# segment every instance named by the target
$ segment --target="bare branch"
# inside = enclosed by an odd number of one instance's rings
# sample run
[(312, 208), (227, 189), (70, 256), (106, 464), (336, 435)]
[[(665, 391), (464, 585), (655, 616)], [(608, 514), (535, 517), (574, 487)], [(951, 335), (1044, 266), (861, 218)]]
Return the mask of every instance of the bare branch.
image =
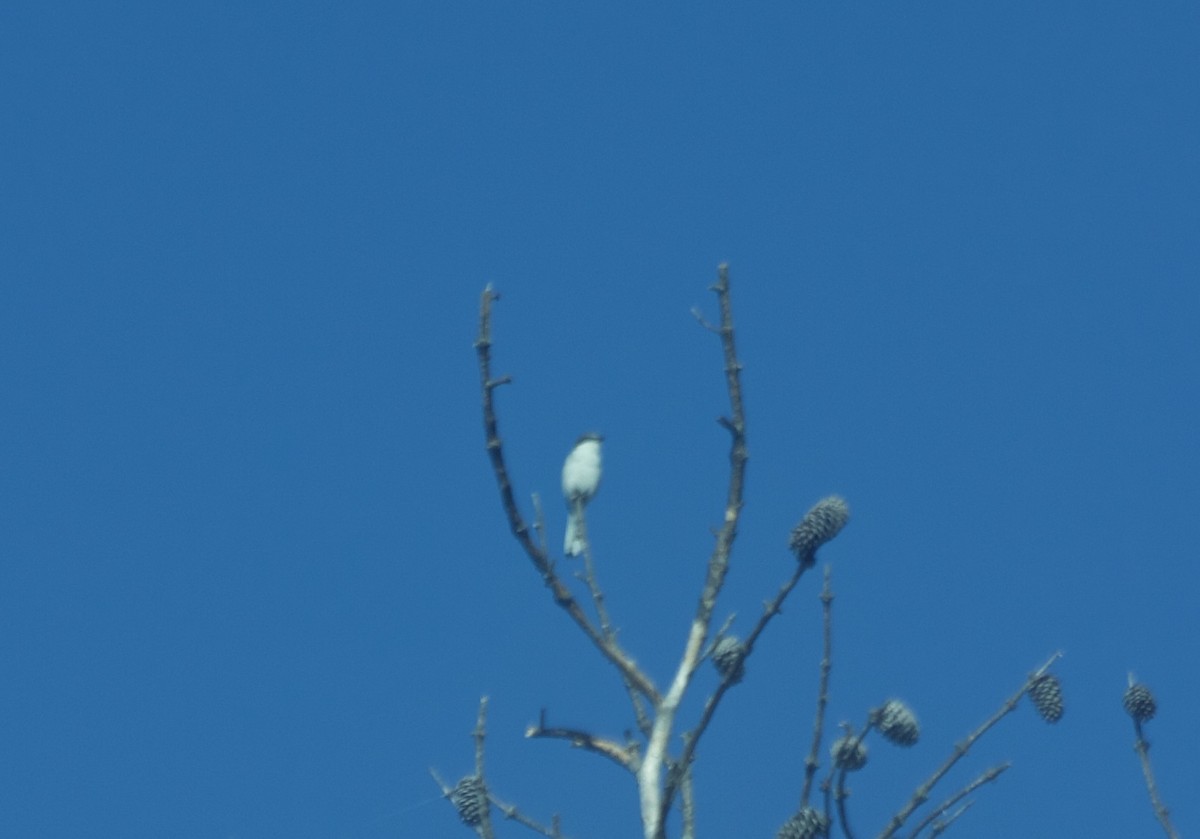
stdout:
[[(686, 734), (684, 747), (678, 762), (685, 766), (689, 765), (694, 756), (696, 745), (710, 723), (725, 693), (737, 682), (734, 669), (724, 676), (713, 693), (707, 700), (696, 727)], [(757, 640), (773, 617), (780, 613), (782, 604), (809, 566), (796, 563), (792, 576), (781, 587), (774, 598), (765, 604), (763, 612), (756, 624), (742, 644), (744, 649), (743, 660), (748, 659)], [(673, 791), (669, 785), (663, 802), (669, 806)]]
[[(747, 637), (742, 643), (743, 649), (743, 661), (749, 657), (756, 642), (772, 619), (782, 612), (782, 605), (803, 575), (813, 565), (808, 562), (797, 562), (790, 578), (783, 583), (773, 599), (764, 604), (763, 612)], [(679, 760), (681, 764), (687, 765), (692, 760), (697, 742), (707, 728), (726, 691), (741, 679), (734, 678), (735, 669), (723, 677), (717, 688), (706, 702), (697, 726), (686, 736), (684, 749)], [(665, 798), (669, 806), (672, 791), (669, 786)], [(825, 657), (828, 659), (828, 648)]]
[(1136, 737), (1134, 748), (1138, 755), (1146, 785), (1155, 814), (1169, 839), (1178, 839), (1178, 835), (1170, 819), (1170, 812), (1160, 796), (1149, 757), (1150, 744), (1145, 738), (1141, 724), (1155, 715), (1155, 703), (1152, 695), (1147, 687), (1136, 683), (1133, 674), (1128, 673), (1128, 687), (1125, 695), (1124, 704), (1133, 721)]
[[(856, 839), (849, 825), (845, 803), (849, 797), (850, 793), (845, 786), (847, 771), (844, 767), (838, 770), (836, 787), (834, 798), (838, 813), (840, 827), (846, 839)], [(857, 740), (862, 740), (861, 735)]]
[[(718, 266), (718, 278), (712, 289), (717, 294), (720, 312), (719, 333), (723, 350), (725, 379), (730, 401), (731, 415), (720, 422), (731, 433), (730, 472), (723, 522), (707, 566), (706, 577), (681, 660), (670, 688), (656, 706), (656, 717), (638, 780), (645, 835), (651, 839), (663, 835), (668, 810), (678, 781), (669, 780), (665, 794), (659, 785), (668, 742), (677, 709), (700, 661), (718, 596), (727, 572), (743, 503), (746, 464), (749, 456), (745, 436), (745, 418), (740, 379), (741, 365), (737, 358), (727, 263)], [(696, 741), (690, 739), (686, 746), (688, 757), (678, 762), (680, 769), (686, 771)]]
[[(595, 569), (591, 545), (587, 533), (583, 501), (576, 499), (575, 510), (578, 535), (583, 545), (584, 567), (583, 579), (591, 595), (599, 623), (600, 632), (605, 641), (615, 646), (617, 642), (616, 632), (612, 624), (607, 610), (604, 592), (599, 584)], [(644, 737), (649, 738), (651, 730), (651, 723), (644, 703), (633, 682), (622, 673), (622, 679), (633, 709), (637, 726)]]
[(690, 310), (692, 315), (703, 328), (715, 334), (721, 335), (720, 329), (707, 321), (699, 307), (694, 307)]
[(568, 839), (562, 834), (558, 815), (553, 816), (551, 827), (547, 827), (520, 812), (515, 805), (508, 804), (489, 794), (490, 801), (504, 816), (508, 820), (514, 821), (549, 839)]
[(945, 818), (940, 819), (933, 823), (930, 835), (931, 838), (939, 836), (955, 823), (973, 804), (973, 801), (967, 801), (957, 810)]
[(475, 742), (475, 775), (484, 778), (484, 767), (486, 732), (486, 718), (488, 703), (488, 696), (482, 696), (480, 702), (476, 725), (472, 735)]
[[(480, 702), (476, 724), (472, 735), (475, 742), (475, 775), (483, 784), (486, 791), (485, 766), (486, 720), (488, 704), (488, 696), (482, 696)], [(478, 835), (483, 839), (494, 839), (494, 832), (491, 822), (489, 807), (482, 807), (481, 821), (477, 828)]]
[(600, 755), (607, 758), (631, 773), (636, 773), (638, 766), (638, 758), (636, 752), (610, 739), (599, 737), (583, 730), (558, 726), (547, 726), (545, 719), (546, 715), (544, 710), (540, 713), (538, 722), (527, 727), (525, 733), (527, 739), (549, 738), (566, 740), (575, 748), (580, 748)]
[(542, 553), (548, 555), (549, 553), (544, 513), (541, 502), (540, 496), (537, 492), (531, 493), (531, 500), (534, 510), (534, 528), (537, 535), (537, 542)]
[(706, 647), (701, 659), (710, 657), (717, 645), (727, 634), (733, 623), (736, 618), (736, 612), (729, 614), (721, 626), (711, 637), (710, 643)]
[(461, 820), (473, 829), (480, 839), (495, 839), (490, 816), (490, 807), (486, 805), (490, 798), (484, 774), (484, 749), (486, 737), (486, 715), (488, 700), (485, 695), (481, 700), (475, 728), (472, 733), (475, 744), (475, 770), (473, 775), (463, 778), (453, 787), (447, 784), (432, 767), (429, 771), (441, 789), (443, 797), (447, 798), (456, 809)]
[[(921, 831), (932, 824), (960, 801), (986, 783), (994, 781), (1012, 765), (1008, 761), (987, 770), (961, 790), (945, 800), (919, 823), (909, 834), (909, 839), (915, 839)], [(940, 825), (935, 825), (930, 834), (935, 836), (946, 830), (953, 821), (960, 817), (970, 805), (969, 801), (964, 806), (942, 821)]]
[(1159, 795), (1149, 756), (1149, 744), (1143, 734), (1141, 723), (1135, 720), (1134, 725), (1137, 738), (1134, 745), (1134, 749), (1138, 754), (1149, 795), (1156, 816), (1168, 837), (1175, 839), (1179, 836), (1170, 820), (1169, 811)]
[(680, 792), (681, 812), (683, 825), (681, 839), (695, 839), (695, 806), (692, 774), (690, 768), (684, 768), (678, 784)]
[(616, 666), (624, 678), (652, 702), (659, 702), (658, 690), (627, 653), (614, 641), (606, 638), (591, 622), (571, 592), (559, 577), (545, 548), (534, 541), (530, 528), (519, 511), (504, 457), (492, 392), (499, 383), (509, 381), (508, 376), (498, 380), (491, 377), (491, 307), (498, 296), (489, 284), (481, 294), (479, 335), (475, 343), (480, 369), (482, 408), (487, 449), (493, 468), (502, 504), (513, 534), (533, 563), (557, 604), (565, 610), (606, 659)]
[[(566, 839), (561, 832), (558, 815), (554, 816), (552, 826), (548, 828), (523, 814), (513, 805), (502, 801), (491, 792), (486, 783), (484, 775), (484, 760), (488, 698), (484, 695), (481, 699), (475, 728), (472, 733), (475, 744), (475, 770), (473, 775), (463, 779), (457, 786), (451, 786), (444, 781), (434, 768), (430, 768), (430, 773), (442, 791), (442, 795), (454, 804), (459, 813), (460, 819), (474, 830), (481, 839), (495, 839), (489, 806), (481, 806), (485, 800), (503, 813), (506, 819), (515, 821), (551, 839)], [(457, 799), (466, 789), (467, 793), (462, 800)]]
[(740, 379), (742, 366), (737, 357), (727, 263), (718, 267), (718, 282), (712, 287), (718, 297), (721, 318), (719, 331), (724, 357), (724, 369), (731, 410), (731, 418), (722, 418), (721, 423), (731, 432), (730, 472), (723, 526), (717, 535), (717, 541), (709, 561), (706, 581), (697, 609), (696, 621), (703, 622), (706, 630), (727, 570), (743, 503), (746, 464), (749, 457), (745, 435), (745, 418)]
[(1062, 652), (1056, 652), (1037, 670), (1029, 676), (1021, 688), (1002, 704), (999, 709), (964, 740), (956, 745), (952, 754), (925, 782), (918, 787), (909, 801), (903, 808), (894, 815), (878, 839), (887, 839), (895, 834), (909, 816), (927, 800), (933, 787), (969, 750), (971, 746), (1002, 718), (1014, 710), (1022, 696), (1030, 690), (1037, 681), (1061, 656)]
[[(850, 793), (845, 784), (849, 769), (844, 763), (835, 759), (831, 765), (828, 774), (820, 787), (825, 793), (825, 806), (828, 813), (830, 794), (831, 789), (838, 816), (838, 822), (846, 839), (854, 839), (849, 823), (846, 805)], [(851, 755), (856, 754), (874, 724), (875, 714), (868, 714), (867, 724), (856, 734), (853, 725), (843, 721), (840, 725), (844, 732), (845, 745), (839, 751)], [(836, 774), (836, 784), (834, 779)]]
[(800, 808), (808, 805), (813, 780), (819, 768), (819, 756), (823, 733), (824, 714), (828, 703), (828, 690), (831, 665), (832, 607), (834, 597), (831, 587), (831, 568), (827, 563), (824, 573), (824, 582), (820, 597), (823, 608), (823, 654), (821, 662), (817, 703), (813, 729), (813, 737), (810, 747), (810, 751), (805, 761), (805, 777), (800, 798)]

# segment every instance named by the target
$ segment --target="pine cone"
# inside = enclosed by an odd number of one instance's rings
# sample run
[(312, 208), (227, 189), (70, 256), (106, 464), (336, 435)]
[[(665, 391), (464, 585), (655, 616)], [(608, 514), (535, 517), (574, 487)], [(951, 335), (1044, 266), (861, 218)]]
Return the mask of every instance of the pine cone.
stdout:
[(449, 796), (449, 800), (456, 809), (462, 822), (472, 827), (481, 823), (488, 804), (488, 799), (486, 789), (481, 778), (477, 776), (466, 776), (459, 781)]
[(723, 638), (715, 645), (711, 655), (713, 664), (721, 676), (729, 679), (731, 683), (741, 682), (745, 672), (744, 663), (745, 648), (737, 636), (731, 635)]
[(1030, 689), (1029, 694), (1031, 700), (1040, 716), (1047, 722), (1052, 724), (1058, 722), (1062, 717), (1064, 709), (1060, 680), (1054, 674), (1045, 674), (1037, 679)]
[(1144, 722), (1153, 718), (1156, 713), (1156, 702), (1151, 692), (1144, 684), (1136, 683), (1128, 688), (1124, 694), (1123, 702), (1126, 712), (1138, 723)]
[(849, 520), (849, 508), (845, 500), (838, 496), (829, 496), (819, 502), (807, 512), (801, 521), (791, 532), (790, 546), (800, 563), (807, 566), (815, 563), (815, 554), (818, 548), (835, 537)]
[(834, 742), (831, 748), (831, 756), (835, 767), (851, 772), (857, 771), (867, 764), (868, 752), (866, 745), (857, 738), (851, 735), (845, 735)]
[(894, 699), (887, 702), (872, 714), (872, 721), (880, 731), (883, 736), (894, 744), (906, 747), (914, 745), (919, 740), (919, 725), (914, 714), (903, 702)]
[(781, 826), (776, 835), (776, 839), (815, 839), (828, 836), (829, 823), (823, 814), (810, 807), (804, 807)]

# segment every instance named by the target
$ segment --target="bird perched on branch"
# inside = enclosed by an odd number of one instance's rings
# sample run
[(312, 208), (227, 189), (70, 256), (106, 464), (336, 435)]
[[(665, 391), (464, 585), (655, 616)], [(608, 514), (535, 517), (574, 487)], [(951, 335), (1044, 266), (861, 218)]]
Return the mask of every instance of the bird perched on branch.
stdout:
[(562, 490), (569, 512), (563, 550), (567, 556), (578, 556), (584, 551), (583, 524), (583, 508), (597, 491), (601, 475), (601, 435), (594, 433), (586, 433), (579, 438), (564, 463), (562, 474)]

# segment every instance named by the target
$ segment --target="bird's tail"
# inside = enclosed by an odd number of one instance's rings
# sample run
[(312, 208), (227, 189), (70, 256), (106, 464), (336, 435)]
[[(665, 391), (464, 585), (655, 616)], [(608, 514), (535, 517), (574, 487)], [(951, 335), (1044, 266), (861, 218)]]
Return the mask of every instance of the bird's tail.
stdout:
[(582, 511), (576, 510), (569, 511), (564, 542), (564, 552), (568, 557), (580, 556), (583, 552), (584, 546), (583, 539), (580, 533), (581, 529), (579, 519)]

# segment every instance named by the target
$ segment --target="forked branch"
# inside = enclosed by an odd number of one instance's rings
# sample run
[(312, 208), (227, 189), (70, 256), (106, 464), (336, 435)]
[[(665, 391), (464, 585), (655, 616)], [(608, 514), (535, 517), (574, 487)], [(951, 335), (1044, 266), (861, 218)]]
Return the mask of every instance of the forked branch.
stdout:
[(718, 297), (720, 321), (716, 331), (721, 339), (726, 384), (730, 402), (730, 415), (719, 418), (719, 423), (730, 432), (730, 470), (723, 521), (707, 565), (706, 576), (681, 660), (669, 689), (657, 706), (654, 724), (638, 779), (645, 836), (650, 839), (663, 836), (666, 817), (679, 780), (687, 776), (687, 763), (695, 746), (694, 739), (684, 746), (689, 758), (677, 762), (674, 777), (669, 779), (665, 791), (660, 786), (662, 769), (665, 762), (668, 742), (680, 702), (701, 660), (717, 599), (726, 575), (742, 509), (746, 466), (748, 455), (745, 432), (745, 418), (740, 379), (742, 366), (737, 357), (730, 291), (728, 265), (720, 264), (716, 283), (711, 287)]
[(961, 758), (965, 756), (973, 744), (1005, 716), (1015, 710), (1021, 698), (1036, 685), (1038, 681), (1061, 656), (1062, 652), (1056, 652), (1037, 670), (1029, 676), (1023, 686), (1003, 703), (997, 711), (961, 742), (956, 745), (953, 752), (941, 766), (923, 783), (919, 786), (904, 807), (894, 815), (878, 838), (888, 839), (894, 835), (912, 813), (928, 799), (933, 787)]
[(559, 817), (555, 815), (548, 827), (522, 813), (516, 806), (501, 800), (488, 789), (485, 777), (484, 757), (486, 733), (486, 716), (488, 701), (486, 696), (481, 699), (476, 725), (472, 735), (475, 742), (475, 765), (474, 774), (462, 779), (453, 787), (446, 783), (435, 770), (430, 769), (430, 773), (446, 798), (455, 806), (462, 821), (474, 830), (479, 839), (496, 839), (491, 817), (491, 806), (496, 807), (507, 820), (512, 820), (549, 839), (566, 839), (561, 830)]
[(909, 834), (909, 839), (915, 839), (925, 827), (933, 826), (932, 835), (939, 835), (971, 805), (967, 801), (961, 808), (947, 815), (953, 807), (981, 786), (995, 780), (1012, 765), (1008, 761), (988, 769), (966, 786), (948, 798), (921, 821)]
[(511, 381), (510, 377), (493, 378), (491, 370), (491, 309), (498, 296), (489, 284), (481, 294), (479, 335), (475, 343), (479, 365), (482, 408), (487, 449), (506, 516), (513, 534), (532, 562), (558, 605), (566, 612), (596, 647), (620, 672), (624, 680), (656, 705), (660, 698), (659, 692), (650, 679), (620, 646), (611, 634), (607, 635), (593, 624), (577, 600), (558, 575), (545, 547), (534, 539), (531, 529), (520, 513), (505, 461), (495, 408), (493, 393), (496, 388)]

